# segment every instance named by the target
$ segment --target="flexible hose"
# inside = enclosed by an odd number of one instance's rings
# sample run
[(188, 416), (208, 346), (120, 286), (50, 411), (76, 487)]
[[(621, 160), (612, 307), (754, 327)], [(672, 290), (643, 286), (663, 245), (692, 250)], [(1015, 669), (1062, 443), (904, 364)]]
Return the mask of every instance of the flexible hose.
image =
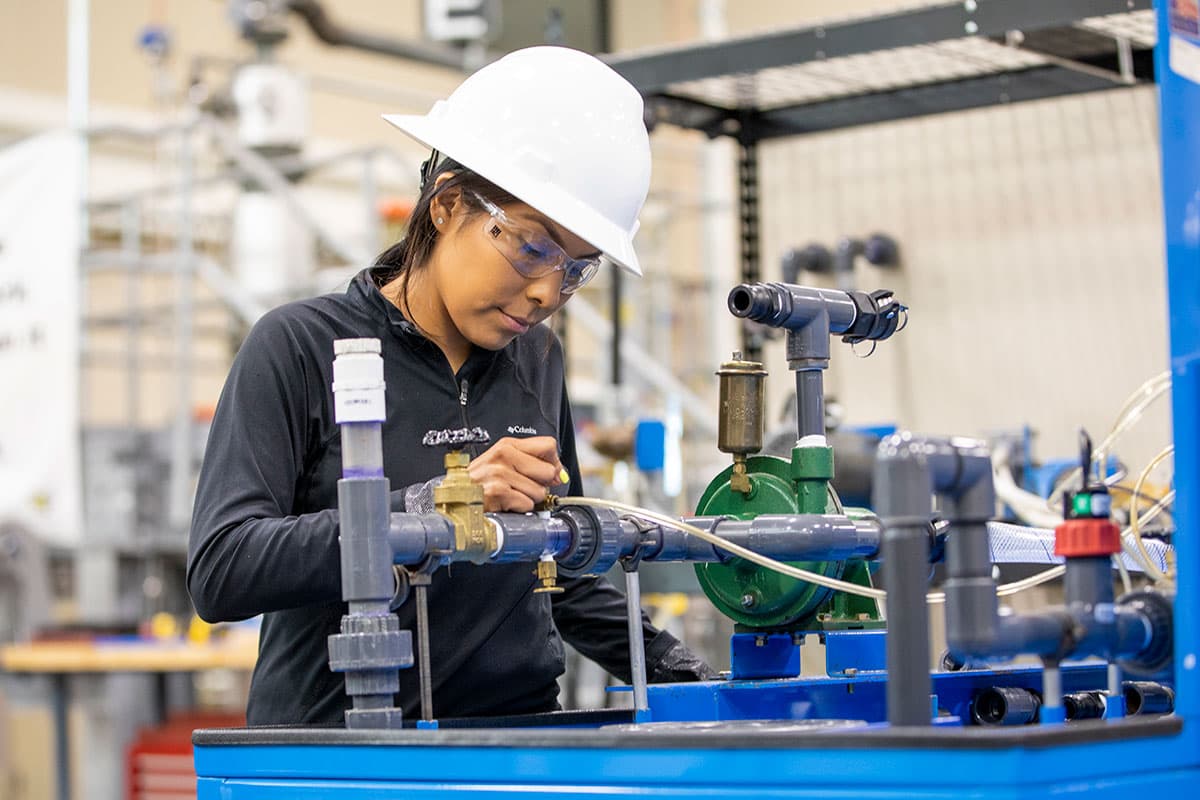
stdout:
[[(1118, 413), (1116, 420), (1108, 433), (1093, 451), (1093, 462), (1101, 465), (1101, 473), (1109, 454), (1120, 437), (1130, 430), (1141, 418), (1146, 409), (1158, 398), (1167, 392), (1172, 386), (1169, 370), (1154, 375), (1131, 394)], [(1081, 468), (1075, 468), (1058, 481), (1048, 500), (1048, 505), (1053, 506), (1061, 497), (1062, 492), (1074, 486), (1081, 475)]]
[[(1156, 466), (1174, 453), (1174, 445), (1168, 445), (1153, 458), (1139, 476), (1135, 484), (1133, 494), (1130, 503), (1130, 537), (1148, 568), (1147, 573), (1157, 581), (1169, 581), (1173, 579), (1151, 563), (1151, 558), (1146, 548), (1141, 535), (1140, 525), (1141, 521), (1137, 504), (1144, 482)], [(1173, 497), (1174, 490), (1167, 495)], [(1150, 512), (1146, 512), (1148, 522)], [(1152, 510), (1158, 507), (1162, 500)]]

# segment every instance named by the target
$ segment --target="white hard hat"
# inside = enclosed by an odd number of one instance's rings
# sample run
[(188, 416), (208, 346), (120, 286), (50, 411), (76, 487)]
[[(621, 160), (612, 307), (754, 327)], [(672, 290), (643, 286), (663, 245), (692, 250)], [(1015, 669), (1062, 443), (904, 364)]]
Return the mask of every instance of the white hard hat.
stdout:
[(437, 101), (427, 115), (383, 115), (385, 119), (421, 143), (445, 155), (507, 191), (585, 241), (634, 274), (642, 273), (632, 242), (649, 187), (650, 152), (641, 96), (628, 81), (595, 57), (566, 47), (540, 46), (514, 51), (469, 76), (446, 100)]

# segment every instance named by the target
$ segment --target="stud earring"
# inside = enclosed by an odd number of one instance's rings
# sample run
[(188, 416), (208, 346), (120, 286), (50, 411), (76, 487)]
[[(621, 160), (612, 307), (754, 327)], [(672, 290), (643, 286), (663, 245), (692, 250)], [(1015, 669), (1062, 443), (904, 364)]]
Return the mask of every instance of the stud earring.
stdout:
[(436, 221), (437, 224), (440, 225), (444, 223), (444, 219), (442, 217), (438, 217)]

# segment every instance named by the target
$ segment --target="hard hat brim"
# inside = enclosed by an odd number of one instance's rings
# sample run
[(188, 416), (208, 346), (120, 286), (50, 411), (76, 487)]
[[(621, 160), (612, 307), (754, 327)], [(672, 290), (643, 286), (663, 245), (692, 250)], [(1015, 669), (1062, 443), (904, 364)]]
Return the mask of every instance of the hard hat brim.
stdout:
[(632, 235), (550, 181), (540, 179), (517, 167), (483, 140), (474, 136), (464, 136), (431, 115), (382, 114), (385, 120), (418, 142), (449, 157), (507, 191), (600, 251), (624, 270), (638, 276), (643, 274), (632, 241)]

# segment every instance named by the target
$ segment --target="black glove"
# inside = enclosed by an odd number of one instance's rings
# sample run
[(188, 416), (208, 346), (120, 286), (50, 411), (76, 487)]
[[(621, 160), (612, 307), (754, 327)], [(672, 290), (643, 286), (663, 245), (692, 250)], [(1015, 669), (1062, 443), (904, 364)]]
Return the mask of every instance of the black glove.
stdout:
[(694, 682), (715, 680), (719, 678), (719, 673), (711, 668), (706, 662), (690, 650), (681, 642), (676, 642), (659, 660), (648, 677), (650, 683)]

